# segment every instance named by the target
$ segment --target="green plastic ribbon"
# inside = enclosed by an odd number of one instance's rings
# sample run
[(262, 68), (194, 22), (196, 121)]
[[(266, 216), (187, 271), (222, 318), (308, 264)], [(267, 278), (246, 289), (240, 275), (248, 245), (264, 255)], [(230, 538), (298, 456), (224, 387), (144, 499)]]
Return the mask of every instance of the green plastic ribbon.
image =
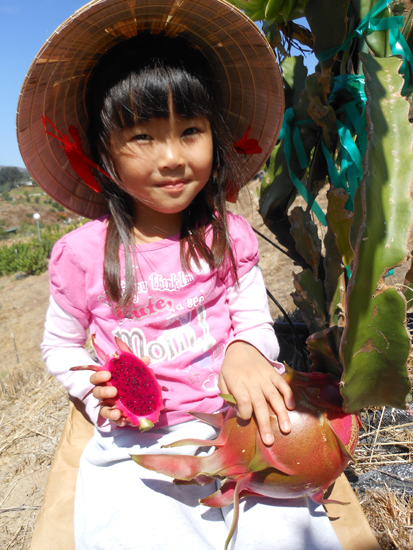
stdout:
[[(362, 34), (371, 28), (371, 23), (375, 16), (382, 12), (391, 2), (393, 0), (379, 0), (375, 6), (368, 12), (360, 22), (357, 28), (347, 36), (343, 43), (324, 52), (318, 54), (317, 57), (320, 62), (323, 62), (332, 57), (341, 51), (348, 51), (354, 38), (358, 36), (362, 36)], [(378, 19), (379, 22), (386, 19)], [(385, 18), (388, 20), (393, 18)]]
[(305, 186), (294, 173), (290, 167), (291, 147), (291, 134), (301, 169), (308, 168), (308, 161), (304, 146), (301, 137), (298, 125), (311, 123), (314, 121), (295, 121), (294, 108), (290, 108), (285, 111), (282, 128), (278, 139), (284, 139), (284, 152), (291, 180), (297, 190), (303, 197), (320, 222), (327, 227), (327, 221), (324, 213), (314, 198)]
[[(337, 128), (340, 141), (340, 173), (322, 138), (321, 145), (327, 164), (329, 176), (334, 187), (345, 189), (349, 196), (345, 207), (352, 212), (355, 194), (363, 176), (362, 163), (367, 144), (367, 137), (365, 125), (365, 104), (367, 99), (364, 90), (364, 77), (360, 75), (341, 75), (336, 77), (333, 89), (329, 99), (330, 103), (337, 105), (336, 114), (345, 114), (343, 122), (337, 121)], [(325, 216), (317, 202), (301, 181), (297, 177), (290, 167), (291, 149), (293, 143), (301, 169), (308, 168), (308, 160), (299, 129), (299, 125), (314, 124), (313, 119), (296, 121), (293, 109), (289, 108), (285, 113), (279, 139), (284, 139), (284, 151), (291, 181), (323, 225), (327, 224)]]
[[(335, 83), (329, 99), (330, 104), (343, 104), (335, 109), (336, 115), (345, 114), (344, 119), (337, 121), (337, 129), (340, 141), (339, 156), (340, 172), (337, 167), (322, 138), (321, 146), (327, 163), (328, 172), (333, 186), (345, 189), (349, 196), (345, 208), (352, 211), (354, 203), (355, 194), (363, 176), (362, 164), (367, 146), (367, 137), (365, 115), (365, 107), (367, 99), (364, 90), (364, 77), (360, 75), (341, 75), (335, 78)], [(388, 30), (390, 45), (393, 55), (400, 55), (403, 61), (400, 70), (405, 79), (402, 94), (408, 86), (410, 70), (413, 74), (413, 56), (406, 42), (399, 29), (403, 24), (403, 16), (381, 18), (375, 17), (391, 4), (391, 0), (379, 0), (360, 22), (358, 27), (348, 35), (342, 44), (318, 55), (319, 62), (325, 61), (340, 51), (348, 50), (354, 38), (361, 35), (365, 32)], [(320, 207), (304, 185), (297, 177), (290, 167), (291, 147), (291, 137), (301, 169), (308, 168), (308, 160), (298, 126), (304, 124), (313, 124), (314, 120), (296, 121), (291, 107), (285, 112), (283, 124), (279, 139), (285, 139), (284, 150), (290, 177), (297, 190), (301, 194), (322, 224), (327, 225), (326, 218)]]
[(373, 19), (370, 23), (369, 27), (372, 31), (389, 30), (389, 41), (392, 54), (401, 56), (402, 60), (402, 64), (400, 68), (400, 72), (405, 79), (405, 82), (402, 93), (403, 93), (406, 88), (408, 81), (409, 81), (410, 71), (413, 71), (413, 56), (408, 45), (399, 29), (403, 26), (404, 21), (402, 16), (392, 16), (392, 17), (381, 19)]
[(413, 55), (405, 39), (399, 30), (403, 25), (404, 21), (403, 16), (393, 16), (382, 18), (375, 17), (391, 4), (391, 0), (380, 0), (365, 16), (360, 22), (357, 28), (347, 36), (343, 43), (324, 52), (318, 54), (319, 61), (323, 62), (332, 57), (341, 51), (348, 51), (353, 40), (356, 36), (361, 36), (364, 32), (389, 31), (389, 41), (392, 54), (401, 56), (402, 60), (402, 64), (400, 68), (400, 74), (404, 77), (405, 81), (402, 91), (402, 95), (406, 94), (410, 76), (413, 72)]
[[(352, 211), (356, 192), (363, 176), (363, 160), (367, 146), (367, 139), (365, 109), (367, 99), (364, 91), (365, 77), (360, 75), (341, 75), (335, 78), (334, 86), (328, 102), (333, 105), (336, 115), (345, 114), (341, 121), (337, 119), (337, 129), (340, 141), (339, 156), (340, 172), (336, 165), (322, 138), (321, 143), (331, 181), (334, 187), (345, 189), (350, 196), (344, 208)], [(405, 80), (402, 94), (408, 85), (410, 70), (413, 74), (413, 55), (399, 29), (403, 24), (403, 17), (376, 18), (391, 2), (391, 0), (380, 0), (361, 21), (359, 25), (345, 40), (342, 44), (318, 55), (318, 59), (322, 62), (333, 56), (341, 50), (345, 51), (349, 49), (354, 38), (368, 31), (372, 32), (385, 30), (389, 30), (389, 41), (393, 55), (400, 55), (403, 61), (400, 70)], [(313, 120), (295, 121), (294, 110), (290, 108), (285, 111), (282, 129), (279, 138), (284, 140), (284, 151), (290, 177), (294, 185), (322, 224), (327, 225), (326, 217), (315, 199), (290, 168), (291, 146), (291, 137), (301, 169), (308, 168), (308, 162), (298, 125), (309, 124), (314, 124)], [(348, 277), (352, 277), (350, 267), (346, 265), (345, 269)], [(391, 270), (386, 276), (392, 275), (395, 270)]]
[[(352, 275), (352, 272), (349, 265), (347, 266), (345, 266), (345, 271), (348, 278), (349, 281)], [(395, 271), (396, 270), (392, 269), (383, 277), (385, 278), (389, 277), (393, 275), (394, 275)]]
[(405, 39), (398, 29), (390, 33), (390, 44), (393, 55), (400, 55), (402, 58), (402, 64), (399, 70), (400, 74), (404, 77), (405, 81), (402, 91), (402, 95), (407, 95), (407, 89), (410, 77), (410, 75), (413, 71), (413, 56), (411, 51)]
[(340, 142), (338, 159), (340, 166), (340, 172), (338, 171), (335, 163), (323, 140), (322, 148), (327, 164), (330, 179), (334, 187), (345, 189), (349, 196), (345, 208), (352, 212), (355, 194), (363, 176), (363, 169), (362, 164), (367, 145), (366, 121), (365, 116), (365, 105), (367, 100), (364, 89), (365, 77), (360, 75), (340, 75), (334, 79), (334, 85), (329, 100), (335, 110), (336, 115), (345, 114), (341, 121), (337, 119), (336, 123)]

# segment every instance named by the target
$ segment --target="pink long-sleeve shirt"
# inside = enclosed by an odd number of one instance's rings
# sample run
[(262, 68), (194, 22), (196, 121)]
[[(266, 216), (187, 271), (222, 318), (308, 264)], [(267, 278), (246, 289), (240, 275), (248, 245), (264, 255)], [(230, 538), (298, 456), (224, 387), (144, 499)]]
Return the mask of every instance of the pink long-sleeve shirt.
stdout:
[[(203, 262), (200, 269), (193, 264), (190, 271), (184, 272), (181, 266), (179, 235), (156, 242), (136, 246), (136, 283), (133, 305), (118, 316), (107, 299), (103, 284), (103, 264), (107, 217), (92, 221), (62, 238), (54, 247), (49, 267), (51, 296), (51, 304), (47, 316), (43, 352), (49, 371), (60, 380), (72, 396), (80, 398), (90, 389), (89, 372), (71, 372), (69, 367), (92, 362), (83, 348), (87, 329), (96, 335), (96, 343), (108, 354), (116, 350), (115, 336), (122, 339), (137, 356), (148, 355), (151, 359), (151, 365), (160, 383), (170, 389), (165, 395), (166, 412), (161, 414), (159, 427), (186, 421), (190, 418), (186, 411), (216, 412), (223, 404), (217, 384), (219, 372), (227, 345), (235, 340), (244, 340), (253, 345), (272, 362), (277, 358), (279, 348), (274, 334), (262, 277), (258, 266), (258, 246), (255, 236), (247, 222), (242, 217), (228, 214), (229, 230), (239, 281), (237, 285), (229, 262), (213, 271)], [(91, 395), (86, 401), (87, 412), (93, 421), (97, 421), (96, 401)], [(110, 429), (110, 422), (105, 423), (99, 429)], [(124, 265), (122, 249), (120, 255), (122, 274)], [(211, 235), (207, 234), (207, 241), (210, 246)], [(272, 363), (281, 371), (281, 365)]]

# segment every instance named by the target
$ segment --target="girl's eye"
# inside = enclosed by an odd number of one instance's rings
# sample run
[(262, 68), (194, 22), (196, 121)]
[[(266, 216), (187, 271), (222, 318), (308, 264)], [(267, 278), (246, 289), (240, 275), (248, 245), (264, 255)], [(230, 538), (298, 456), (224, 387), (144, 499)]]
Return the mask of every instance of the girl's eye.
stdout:
[(200, 130), (198, 128), (194, 127), (189, 127), (191, 128), (187, 128), (183, 133), (183, 136), (191, 136), (196, 134), (199, 133)]
[(147, 141), (151, 140), (151, 136), (150, 136), (147, 134), (138, 134), (132, 137), (132, 141)]

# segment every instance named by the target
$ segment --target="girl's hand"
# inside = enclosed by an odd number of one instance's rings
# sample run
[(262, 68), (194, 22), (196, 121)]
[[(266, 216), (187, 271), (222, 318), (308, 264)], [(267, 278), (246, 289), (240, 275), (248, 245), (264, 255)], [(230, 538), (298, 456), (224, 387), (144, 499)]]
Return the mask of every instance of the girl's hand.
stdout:
[(295, 409), (295, 402), (291, 389), (287, 383), (271, 364), (266, 360), (256, 348), (246, 342), (236, 341), (228, 347), (221, 369), (218, 384), (222, 393), (228, 393), (233, 395), (237, 403), (238, 416), (245, 420), (250, 419), (254, 411), (261, 437), (265, 444), (272, 445), (274, 438), (270, 423), (270, 414), (268, 408), (269, 403), (276, 414), (281, 431), (286, 434), (292, 430), (287, 410)]
[[(93, 395), (99, 402), (104, 401), (106, 405), (102, 405), (100, 409), (100, 415), (105, 419), (109, 419), (117, 425), (123, 427), (127, 424), (129, 424), (128, 420), (123, 416), (120, 410), (115, 407), (115, 400), (117, 393), (117, 387), (101, 385), (111, 379), (111, 373), (108, 371), (99, 371), (92, 374), (90, 378), (91, 383), (96, 386), (93, 390)], [(140, 359), (148, 366), (150, 362), (150, 358), (145, 356)]]

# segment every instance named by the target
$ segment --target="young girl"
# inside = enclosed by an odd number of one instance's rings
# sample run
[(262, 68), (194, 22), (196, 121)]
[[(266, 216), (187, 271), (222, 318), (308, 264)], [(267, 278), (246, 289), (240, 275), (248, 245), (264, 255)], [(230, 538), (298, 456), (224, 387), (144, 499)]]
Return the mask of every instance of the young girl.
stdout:
[[(258, 248), (254, 234), (244, 219), (226, 212), (225, 200), (256, 173), (273, 147), (279, 130), (282, 108), (280, 81), (273, 55), (257, 28), (224, 0), (138, 0), (132, 1), (101, 0), (88, 4), (60, 28), (37, 57), (23, 89), (18, 122), (21, 148), (27, 165), (40, 185), (67, 206), (92, 217), (90, 203), (109, 212), (62, 238), (55, 246), (49, 266), (51, 295), (43, 346), (45, 363), (77, 403), (82, 401), (86, 414), (95, 425), (95, 434), (82, 455), (76, 491), (75, 531), (76, 549), (222, 549), (232, 520), (232, 507), (208, 510), (197, 502), (214, 491), (211, 487), (174, 485), (169, 478), (141, 468), (129, 458), (133, 453), (178, 453), (161, 446), (185, 438), (214, 439), (214, 429), (189, 417), (188, 410), (215, 413), (225, 405), (218, 393), (233, 393), (241, 419), (256, 416), (263, 442), (273, 444), (267, 403), (272, 406), (284, 434), (290, 431), (288, 411), (294, 409), (294, 397), (281, 375), (283, 366), (276, 362), (278, 351), (258, 263)], [(341, 548), (325, 515), (304, 499), (281, 501), (258, 498), (246, 501), (232, 545), (237, 550), (264, 548), (335, 550)], [(165, 408), (153, 430), (143, 433), (129, 425), (115, 405), (116, 388), (101, 385), (111, 377), (109, 372), (72, 372), (70, 367), (94, 363), (84, 348), (88, 330), (96, 335), (96, 344), (108, 354), (116, 349), (115, 336), (126, 342), (136, 355), (149, 362), (165, 392)], [(178, 451), (186, 454), (198, 451), (186, 446)], [(79, 126), (86, 130), (87, 140), (80, 138)], [(42, 116), (42, 130), (34, 116)], [(81, 179), (95, 190), (88, 192)]]

